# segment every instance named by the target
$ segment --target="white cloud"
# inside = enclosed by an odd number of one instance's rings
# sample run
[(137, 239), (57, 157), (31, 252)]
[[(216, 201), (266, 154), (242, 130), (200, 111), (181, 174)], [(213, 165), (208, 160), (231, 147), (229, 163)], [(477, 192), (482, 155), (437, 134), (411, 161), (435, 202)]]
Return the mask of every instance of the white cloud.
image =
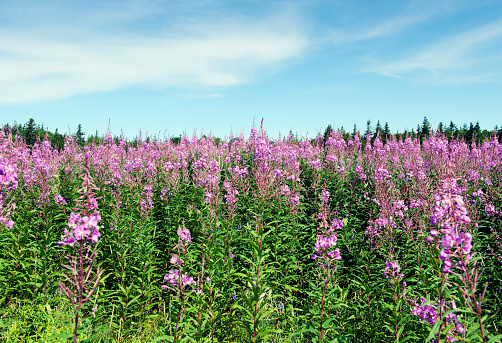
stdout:
[(207, 87), (236, 85), (248, 81), (264, 70), (276, 67), (303, 54), (309, 42), (294, 17), (280, 17), (276, 18), (243, 22), (233, 21), (213, 25), (196, 23), (174, 32), (137, 35), (111, 34), (70, 30), (56, 32), (52, 29), (41, 29), (26, 31), (0, 30), (0, 103), (17, 103), (39, 101), (69, 97), (76, 95), (140, 85), (150, 87)]
[[(375, 72), (386, 76), (399, 78), (419, 75), (419, 79), (425, 76), (430, 80), (454, 83), (482, 82), (490, 79), (494, 76), (500, 75), (501, 69), (499, 63), (492, 63), (494, 59), (500, 60), (502, 31), (502, 20), (500, 20), (438, 41), (425, 47), (409, 56), (393, 62), (378, 63), (373, 67), (365, 71), (370, 72)], [(487, 70), (487, 66), (498, 66), (497, 69)]]

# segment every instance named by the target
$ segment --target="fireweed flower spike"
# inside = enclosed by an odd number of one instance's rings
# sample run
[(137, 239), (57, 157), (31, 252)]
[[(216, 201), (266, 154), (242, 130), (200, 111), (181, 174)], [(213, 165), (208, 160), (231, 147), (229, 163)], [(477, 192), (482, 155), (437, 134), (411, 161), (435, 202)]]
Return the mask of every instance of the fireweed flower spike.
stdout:
[[(188, 277), (190, 276), (180, 274), (179, 269), (173, 269), (175, 270), (170, 270), (169, 273), (164, 276), (164, 281), (172, 286), (176, 287), (179, 286), (183, 287), (183, 288), (190, 285), (194, 285), (196, 284), (193, 278), (194, 277)], [(169, 288), (169, 286), (166, 287)]]
[(400, 269), (399, 264), (395, 261), (389, 260), (387, 259), (385, 266), (384, 274), (386, 278), (391, 278), (395, 279), (404, 277), (402, 273), (400, 273)]
[(88, 302), (95, 291), (99, 283), (102, 270), (98, 267), (93, 277), (91, 277), (92, 268), (95, 262), (97, 247), (92, 248), (92, 244), (98, 242), (101, 235), (98, 224), (101, 218), (97, 210), (97, 203), (92, 190), (94, 187), (92, 180), (89, 174), (89, 161), (86, 155), (86, 171), (81, 192), (80, 207), (84, 208), (84, 213), (77, 213), (72, 212), (68, 221), (68, 228), (64, 228), (63, 240), (57, 243), (60, 248), (69, 244), (75, 251), (78, 256), (66, 255), (70, 265), (61, 265), (65, 268), (69, 270), (71, 274), (62, 273), (72, 289), (66, 286), (63, 282), (59, 281), (60, 287), (70, 300), (73, 307), (76, 312), (73, 343), (77, 343), (77, 332), (79, 320), (84, 319), (91, 314), (94, 315), (97, 308), (97, 302), (88, 314), (80, 319), (80, 314), (84, 305)]
[(327, 290), (329, 286), (334, 280), (335, 273), (338, 267), (335, 263), (336, 260), (341, 260), (339, 248), (334, 248), (337, 243), (337, 238), (335, 234), (329, 236), (325, 235), (318, 235), (314, 246), (315, 252), (311, 255), (316, 264), (316, 268), (320, 278), (324, 283), (323, 291), (321, 301), (321, 310), (319, 336), (319, 340), (322, 340), (324, 307), (324, 302)]
[(430, 219), (431, 225), (439, 225), (440, 229), (439, 231), (434, 228), (430, 230), (430, 235), (427, 239), (428, 242), (433, 242), (437, 236), (441, 233), (441, 244), (440, 259), (443, 260), (443, 273), (449, 273), (452, 266), (452, 262), (451, 258), (458, 257), (465, 263), (469, 262), (472, 258), (470, 254), (472, 247), (472, 233), (460, 231), (471, 222), (461, 194), (462, 192), (457, 184), (455, 179), (448, 179), (443, 182), (442, 188), (436, 196), (434, 211)]
[[(454, 301), (450, 302), (447, 309), (445, 301), (443, 301), (441, 306), (439, 303), (433, 304), (426, 299), (420, 297), (420, 304), (418, 299), (411, 300), (411, 313), (415, 316), (420, 317), (420, 320), (427, 323), (432, 327), (440, 317), (439, 307), (443, 313), (448, 311), (450, 309), (457, 309), (456, 305)], [(458, 320), (458, 317), (452, 312), (445, 316), (445, 320), (447, 324), (454, 323), (454, 325), (448, 332), (445, 339), (449, 342), (455, 342), (455, 336), (461, 335), (464, 331), (464, 328)]]
[(100, 214), (96, 211), (91, 215), (87, 216), (78, 214), (71, 212), (69, 221), (68, 222), (68, 228), (71, 230), (65, 229), (64, 231), (63, 240), (57, 243), (59, 247), (66, 245), (70, 245), (74, 246), (75, 242), (79, 241), (84, 240), (89, 243), (97, 243), (101, 235), (99, 231), (98, 223), (101, 219)]
[(191, 243), (191, 235), (189, 230), (185, 228), (182, 229), (181, 227), (178, 229), (179, 245), (184, 247), (188, 244)]
[(316, 252), (312, 256), (313, 260), (320, 258), (327, 258), (337, 260), (341, 260), (340, 251), (339, 253), (339, 248), (331, 249), (337, 244), (337, 238), (335, 234), (328, 236), (319, 235), (316, 242), (314, 246)]
[(399, 323), (400, 315), (403, 309), (400, 299), (406, 299), (406, 283), (404, 280), (401, 284), (401, 280), (404, 276), (401, 272), (400, 267), (397, 261), (392, 259), (387, 258), (384, 269), (383, 273), (386, 279), (389, 279), (389, 284), (394, 303), (396, 305), (392, 310), (394, 318), (394, 323), (393, 327), (394, 335), (394, 339), (398, 342), (399, 328)]
[[(469, 269), (468, 264), (472, 259), (471, 251), (472, 249), (472, 233), (464, 231), (466, 227), (471, 221), (464, 203), (462, 195), (463, 191), (457, 183), (457, 179), (449, 177), (442, 184), (442, 189), (437, 193), (435, 203), (434, 212), (430, 219), (432, 225), (438, 225), (440, 228), (439, 233), (436, 229), (431, 230), (431, 236), (427, 239), (430, 242), (434, 241), (436, 237), (441, 237), (441, 244), (439, 257), (443, 262), (442, 274), (443, 272), (443, 285), (446, 279), (446, 275), (450, 273), (457, 277), (461, 284), (453, 282), (454, 285), (458, 287), (465, 302), (473, 313), (477, 316), (482, 340), (485, 341), (485, 335), (482, 318), (481, 307), (486, 289), (486, 285), (482, 294), (478, 297), (476, 294), (477, 283), (481, 274), (476, 268), (476, 263)], [(456, 263), (455, 271), (451, 270)], [(444, 303), (444, 298), (439, 300)], [(440, 297), (443, 291), (440, 289)], [(444, 308), (439, 308), (443, 312)]]
[[(189, 229), (185, 228), (183, 223), (183, 227), (179, 227), (177, 231), (178, 239), (178, 243), (173, 249), (178, 250), (178, 254), (173, 254), (170, 260), (171, 264), (179, 267), (178, 269), (172, 270), (164, 277), (165, 282), (169, 282), (173, 286), (177, 285), (181, 285), (183, 288), (191, 283), (186, 280), (191, 280), (185, 275), (181, 275), (180, 273), (182, 262), (180, 256), (182, 251), (184, 251), (189, 243), (191, 243), (191, 235)], [(175, 275), (178, 276), (177, 281), (173, 279)], [(193, 280), (193, 278), (190, 279)]]
[(336, 219), (333, 219), (330, 227), (327, 231), (328, 233), (333, 232), (339, 230), (343, 228), (343, 220), (334, 218)]
[[(187, 292), (186, 288), (190, 286), (195, 286), (191, 290), (195, 291), (197, 284), (193, 277), (181, 273), (183, 264), (180, 257), (182, 251), (185, 251), (188, 244), (191, 243), (191, 235), (189, 229), (185, 228), (184, 221), (182, 227), (179, 227), (177, 231), (178, 239), (178, 243), (173, 249), (178, 251), (178, 253), (172, 255), (170, 262), (172, 265), (177, 266), (177, 269), (171, 269), (164, 277), (164, 281), (167, 285), (161, 285), (161, 289), (165, 291), (170, 290), (176, 293), (175, 297), (180, 298), (180, 308), (177, 317), (174, 336), (175, 336), (175, 343), (178, 337), (178, 326), (184, 311), (185, 301), (185, 297)], [(202, 287), (198, 287), (197, 291), (202, 290)]]
[(10, 218), (14, 204), (9, 202), (8, 197), (9, 193), (17, 189), (18, 185), (17, 174), (17, 168), (15, 164), (5, 160), (4, 160), (0, 154), (0, 232), (4, 226), (13, 229), (14, 222)]

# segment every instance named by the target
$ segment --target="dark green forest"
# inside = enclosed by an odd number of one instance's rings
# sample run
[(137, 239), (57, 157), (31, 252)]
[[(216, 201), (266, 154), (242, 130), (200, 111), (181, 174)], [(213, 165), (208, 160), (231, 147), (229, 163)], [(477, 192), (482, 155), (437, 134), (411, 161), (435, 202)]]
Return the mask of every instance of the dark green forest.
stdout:
[[(343, 128), (335, 128), (330, 124), (326, 127), (322, 136), (325, 141), (330, 135), (333, 130), (338, 130), (346, 139), (357, 132), (362, 136), (363, 144), (369, 134), (372, 141), (379, 135), (384, 144), (388, 137), (396, 136), (398, 138), (404, 138), (408, 135), (414, 138), (425, 139), (431, 134), (442, 133), (450, 140), (455, 139), (464, 140), (467, 144), (483, 142), (485, 138), (490, 137), (495, 133), (502, 141), (502, 125), (491, 128), (481, 128), (480, 122), (458, 125), (452, 122), (448, 124), (440, 123), (437, 128), (433, 127), (427, 117), (424, 117), (423, 121), (410, 131), (404, 130), (392, 130), (386, 121), (383, 126), (379, 120), (375, 125), (369, 120), (368, 120), (365, 128), (358, 128), (355, 124), (353, 130), (349, 131)], [(47, 136), (53, 148), (61, 149), (64, 145), (65, 140), (65, 136), (72, 136), (77, 143), (82, 146), (87, 142), (98, 142), (104, 138), (104, 135), (98, 135), (97, 130), (94, 134), (86, 135), (80, 123), (73, 132), (62, 133), (56, 128), (53, 132), (48, 128), (44, 128), (44, 124), (37, 124), (32, 117), (28, 122), (21, 124), (15, 123), (11, 125), (7, 123), (1, 125), (5, 133), (11, 132), (15, 136), (20, 135), (28, 146), (32, 147), (38, 140), (42, 140)], [(114, 136), (114, 140), (118, 142), (121, 139), (135, 143), (138, 137), (129, 140), (119, 136)], [(169, 138), (172, 142), (177, 143), (181, 140), (181, 135)], [(148, 140), (161, 140), (160, 137), (155, 136), (145, 138)], [(295, 139), (299, 139), (298, 135), (291, 131), (288, 133)], [(220, 137), (214, 137), (216, 143), (220, 142)]]

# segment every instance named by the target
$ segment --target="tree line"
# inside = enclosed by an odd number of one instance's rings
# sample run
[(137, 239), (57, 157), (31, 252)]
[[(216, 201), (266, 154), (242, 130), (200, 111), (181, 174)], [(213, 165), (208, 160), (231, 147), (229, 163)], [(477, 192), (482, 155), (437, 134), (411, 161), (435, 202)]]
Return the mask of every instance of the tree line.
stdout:
[(5, 133), (12, 132), (13, 136), (20, 136), (30, 148), (39, 140), (43, 140), (47, 136), (53, 147), (59, 150), (64, 146), (66, 136), (72, 136), (76, 142), (83, 146), (87, 140), (92, 138), (92, 136), (86, 140), (85, 134), (80, 123), (77, 127), (77, 129), (74, 133), (62, 134), (57, 129), (53, 132), (43, 127), (43, 124), (37, 124), (33, 118), (30, 118), (29, 121), (24, 124), (17, 124), (16, 121), (13, 125), (5, 124), (2, 127)]
[[(424, 117), (422, 123), (417, 125), (416, 129), (406, 130), (402, 132), (398, 131), (392, 132), (387, 121), (383, 126), (378, 120), (375, 127), (372, 126), (371, 120), (367, 121), (365, 130), (359, 130), (355, 124), (352, 132), (347, 132), (343, 127), (338, 131), (347, 139), (349, 135), (353, 135), (357, 132), (362, 136), (364, 141), (369, 134), (372, 142), (379, 136), (383, 143), (393, 136), (404, 139), (408, 136), (415, 139), (416, 138), (422, 141), (432, 134), (441, 133), (450, 140), (454, 139), (463, 140), (469, 145), (474, 142), (478, 143), (483, 142), (486, 138), (490, 138), (493, 134), (497, 135), (499, 140), (502, 140), (502, 127), (495, 126), (493, 129), (482, 129), (478, 120), (474, 125), (472, 122), (458, 126), (451, 121), (446, 125), (441, 121), (437, 128), (432, 127), (427, 117)], [(332, 125), (328, 125), (324, 132), (323, 138), (325, 142), (333, 131)]]
[[(423, 121), (410, 131), (391, 131), (389, 124), (385, 122), (383, 127), (379, 120), (374, 127), (369, 119), (364, 130), (359, 130), (355, 124), (351, 132), (347, 131), (342, 127), (338, 130), (346, 140), (357, 132), (362, 136), (362, 140), (366, 143), (366, 137), (370, 135), (372, 143), (378, 135), (384, 143), (392, 136), (396, 136), (403, 139), (407, 136), (420, 139), (422, 141), (430, 135), (440, 132), (446, 136), (449, 140), (454, 139), (463, 139), (467, 144), (478, 143), (494, 134), (502, 141), (502, 127), (495, 126), (493, 129), (482, 129), (478, 121), (475, 124), (471, 123), (458, 126), (451, 121), (446, 125), (440, 122), (437, 128), (432, 127), (426, 116)], [(63, 148), (66, 136), (71, 136), (79, 145), (83, 146), (87, 142), (99, 142), (103, 140), (105, 136), (99, 136), (97, 130), (95, 134), (86, 136), (81, 124), (78, 124), (75, 132), (61, 133), (57, 129), (53, 132), (43, 126), (43, 124), (37, 124), (32, 117), (24, 124), (3, 124), (2, 127), (5, 133), (11, 132), (15, 136), (19, 135), (26, 143), (31, 148), (38, 140), (42, 140), (47, 136), (53, 147), (59, 150)], [(326, 127), (323, 136), (325, 142), (334, 130), (331, 124)], [(176, 137), (169, 138), (174, 144), (178, 144), (181, 140), (181, 135)], [(158, 137), (146, 137), (147, 141), (154, 140), (158, 140)], [(137, 137), (130, 141), (134, 146), (138, 141)], [(297, 136), (290, 132), (290, 139), (297, 139)], [(112, 138), (118, 143), (121, 137), (115, 136)], [(217, 144), (221, 139), (218, 137), (213, 137)]]

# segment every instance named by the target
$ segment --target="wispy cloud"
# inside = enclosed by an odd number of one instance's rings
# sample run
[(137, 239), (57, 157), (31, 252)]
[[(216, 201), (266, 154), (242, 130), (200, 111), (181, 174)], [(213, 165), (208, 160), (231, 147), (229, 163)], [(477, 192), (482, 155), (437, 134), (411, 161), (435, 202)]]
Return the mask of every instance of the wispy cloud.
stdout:
[(449, 0), (445, 1), (411, 1), (402, 9), (386, 18), (374, 20), (380, 16), (375, 16), (371, 18), (362, 18), (351, 26), (342, 30), (336, 30), (331, 33), (326, 40), (336, 44), (386, 37), (399, 33), (432, 19), (452, 12), (461, 10), (465, 5), (459, 1), (453, 7), (453, 2)]
[[(502, 46), (500, 42), (502, 38), (502, 19), (474, 29), (443, 39), (423, 47), (407, 57), (391, 62), (377, 63), (365, 71), (370, 72), (375, 72), (386, 76), (399, 78), (410, 77), (452, 83), (462, 83), (483, 82), (500, 76), (502, 68), (499, 63), (490, 63), (495, 59), (500, 61)], [(492, 69), (488, 72), (485, 66), (492, 68), (498, 65), (498, 69)]]
[[(112, 90), (130, 86), (163, 87), (207, 87), (236, 85), (248, 81), (264, 70), (274, 68), (303, 54), (309, 44), (308, 39), (293, 16), (285, 14), (259, 19), (249, 19), (237, 21), (223, 20), (216, 24), (197, 21), (184, 23), (182, 29), (161, 31), (157, 30), (154, 34), (148, 34), (148, 30), (142, 30), (140, 34), (108, 33), (101, 31), (64, 30), (46, 27), (29, 30), (0, 29), (0, 103), (17, 103), (50, 100), (94, 92)], [(123, 15), (139, 19), (128, 12)]]

